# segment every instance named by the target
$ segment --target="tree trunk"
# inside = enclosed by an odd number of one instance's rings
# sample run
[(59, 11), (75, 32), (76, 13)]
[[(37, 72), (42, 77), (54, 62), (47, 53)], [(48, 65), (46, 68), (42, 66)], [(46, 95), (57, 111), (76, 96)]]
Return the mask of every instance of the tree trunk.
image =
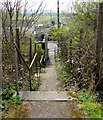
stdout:
[[(16, 28), (16, 43), (19, 50), (20, 52), (20, 41), (19, 32), (19, 28)], [(18, 67), (20, 63), (21, 65), (21, 61), (19, 53), (17, 57), (18, 58), (17, 63), (18, 61)]]
[(0, 18), (0, 88), (2, 88), (2, 22)]
[(69, 52), (70, 65), (70, 70), (72, 70), (72, 39), (70, 39)]
[(102, 72), (101, 71), (103, 68), (101, 70), (101, 65), (103, 64), (102, 57), (103, 51), (102, 53), (103, 47), (103, 3), (99, 3), (99, 7), (98, 16), (97, 24), (96, 39), (96, 64), (95, 69), (96, 67), (95, 72), (95, 77), (96, 75), (95, 80), (95, 87), (96, 89), (94, 90), (99, 91), (103, 91), (103, 79), (101, 75)]

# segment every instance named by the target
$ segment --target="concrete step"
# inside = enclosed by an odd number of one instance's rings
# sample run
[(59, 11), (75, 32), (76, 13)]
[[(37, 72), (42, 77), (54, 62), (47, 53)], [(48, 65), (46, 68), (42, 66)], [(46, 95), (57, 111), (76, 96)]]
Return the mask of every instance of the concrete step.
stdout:
[(68, 94), (67, 96), (68, 93), (67, 92), (63, 92), (51, 91), (21, 91), (20, 90), (19, 95), (24, 101), (68, 101)]

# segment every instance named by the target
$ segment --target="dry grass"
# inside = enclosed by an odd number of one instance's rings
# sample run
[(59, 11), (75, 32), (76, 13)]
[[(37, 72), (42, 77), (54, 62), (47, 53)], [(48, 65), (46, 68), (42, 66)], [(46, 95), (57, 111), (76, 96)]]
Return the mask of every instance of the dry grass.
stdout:
[(29, 109), (28, 110), (29, 104), (28, 103), (24, 103), (26, 104), (17, 105), (10, 107), (7, 113), (7, 118), (24, 118), (28, 117)]

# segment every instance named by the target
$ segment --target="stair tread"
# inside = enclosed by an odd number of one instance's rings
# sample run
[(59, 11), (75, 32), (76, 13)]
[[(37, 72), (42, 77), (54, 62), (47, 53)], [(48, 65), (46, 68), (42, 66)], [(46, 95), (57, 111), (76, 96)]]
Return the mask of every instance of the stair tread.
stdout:
[(68, 99), (68, 94), (67, 96), (68, 92), (63, 92), (59, 91), (61, 92), (55, 91), (21, 91), (20, 90), (19, 95), (23, 100), (32, 100), (30, 101), (35, 100), (33, 101), (37, 100), (41, 100), (44, 101), (42, 100), (46, 101), (44, 100), (55, 101), (67, 101)]

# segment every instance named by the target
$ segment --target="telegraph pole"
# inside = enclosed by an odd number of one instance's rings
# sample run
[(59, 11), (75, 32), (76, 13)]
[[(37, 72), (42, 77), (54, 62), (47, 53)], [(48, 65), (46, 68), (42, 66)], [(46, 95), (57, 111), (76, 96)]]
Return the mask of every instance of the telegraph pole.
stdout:
[(59, 0), (57, 0), (57, 18), (58, 30), (60, 26), (59, 17)]

